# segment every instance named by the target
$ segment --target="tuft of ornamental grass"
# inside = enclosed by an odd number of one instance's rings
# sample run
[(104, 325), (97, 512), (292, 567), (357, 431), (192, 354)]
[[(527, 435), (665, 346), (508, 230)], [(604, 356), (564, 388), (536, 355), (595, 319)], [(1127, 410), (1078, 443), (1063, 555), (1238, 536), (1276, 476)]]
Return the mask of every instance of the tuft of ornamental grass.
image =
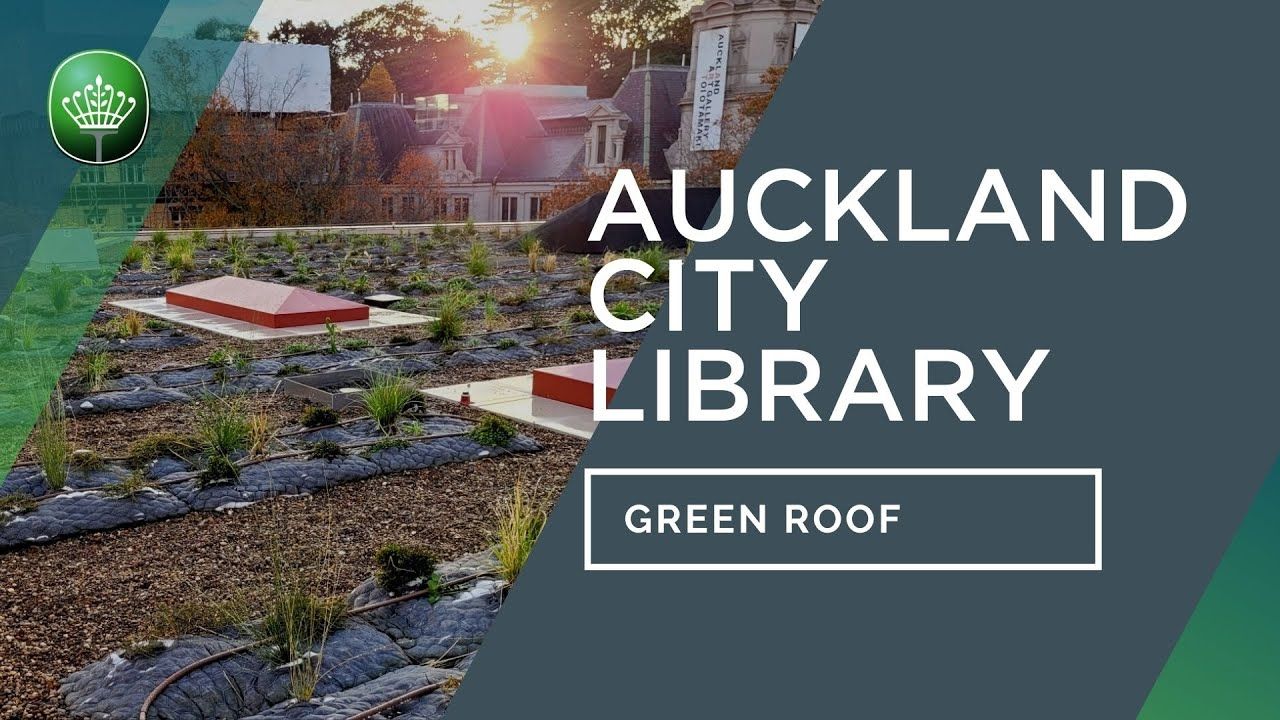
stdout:
[(466, 315), (473, 308), (476, 301), (474, 294), (468, 291), (458, 290), (451, 290), (440, 297), (434, 309), (435, 319), (428, 324), (428, 333), (432, 340), (443, 343), (452, 341), (461, 337), (466, 332)]
[(164, 251), (165, 262), (174, 274), (195, 270), (195, 244), (191, 237), (181, 237), (168, 243)]
[(62, 313), (71, 307), (74, 284), (69, 274), (61, 272), (59, 268), (55, 266), (49, 275), (46, 289), (51, 306), (58, 313)]
[(625, 257), (640, 260), (653, 267), (653, 272), (647, 280), (654, 282), (666, 282), (669, 278), (669, 254), (661, 244), (647, 243), (641, 247), (630, 250), (625, 253)]
[(136, 337), (141, 334), (147, 326), (147, 320), (139, 313), (135, 311), (130, 311), (120, 318), (119, 324), (122, 334), (126, 337)]
[(270, 599), (265, 617), (259, 622), (249, 627), (251, 634), (264, 645), (263, 652), (271, 662), (289, 667), (291, 695), (300, 702), (310, 702), (320, 677), (320, 668), (324, 644), (329, 636), (341, 623), (347, 608), (342, 598), (320, 597), (297, 588), (278, 588)]
[(542, 271), (545, 273), (553, 273), (557, 270), (558, 264), (558, 258), (556, 254), (551, 253), (543, 256), (542, 261)]
[(468, 433), (469, 437), (482, 445), (493, 447), (507, 447), (517, 434), (515, 424), (507, 419), (491, 413), (486, 413)]
[(424, 547), (390, 542), (379, 547), (374, 553), (375, 571), (375, 583), (382, 589), (391, 593), (400, 593), (417, 583), (429, 583), (435, 573), (437, 562), (434, 556)]
[(470, 243), (465, 264), (469, 274), (475, 277), (489, 276), (493, 270), (493, 263), (489, 247), (482, 242), (477, 241)]
[(389, 433), (392, 429), (396, 420), (407, 411), (414, 402), (420, 399), (420, 392), (407, 378), (393, 374), (375, 375), (369, 388), (362, 396), (362, 402), (366, 411), (384, 432)]
[(523, 568), (547, 520), (546, 504), (534, 500), (525, 493), (522, 480), (517, 479), (511, 495), (495, 505), (495, 532), (496, 542), (493, 552), (499, 564), (501, 576), (509, 583), (513, 583)]
[(235, 400), (211, 396), (203, 400), (194, 417), (195, 432), (204, 450), (211, 454), (226, 456), (249, 449), (252, 430), (250, 420), (243, 403)]
[(81, 363), (80, 374), (80, 379), (89, 390), (94, 392), (102, 390), (106, 382), (117, 370), (116, 366), (109, 353), (104, 351), (90, 353), (85, 355)]
[(134, 243), (127, 248), (122, 259), (122, 264), (127, 266), (142, 265), (144, 258), (149, 258), (151, 254), (151, 249), (140, 243)]
[(63, 489), (66, 483), (71, 452), (71, 445), (69, 440), (62, 393), (60, 387), (55, 386), (52, 396), (39, 412), (31, 437), (37, 461), (44, 474), (49, 490), (58, 491)]
[(268, 455), (276, 437), (276, 429), (270, 414), (263, 412), (253, 413), (248, 418), (248, 452), (251, 457), (262, 457)]

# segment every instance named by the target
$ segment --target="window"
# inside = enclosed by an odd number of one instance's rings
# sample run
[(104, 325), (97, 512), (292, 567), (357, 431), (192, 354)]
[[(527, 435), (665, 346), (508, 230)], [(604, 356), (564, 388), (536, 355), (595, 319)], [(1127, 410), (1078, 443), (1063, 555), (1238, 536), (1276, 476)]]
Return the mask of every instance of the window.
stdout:
[(443, 159), (444, 170), (456, 170), (458, 167), (458, 151), (455, 149), (448, 149), (444, 151)]
[(143, 210), (136, 208), (131, 208), (126, 210), (125, 220), (128, 227), (133, 228), (141, 227), (144, 221), (145, 213)]
[(186, 213), (185, 208), (177, 205), (173, 205), (168, 208), (170, 223), (172, 227), (181, 227), (185, 226), (186, 220)]
[(434, 197), (431, 202), (431, 219), (443, 219), (448, 217), (449, 213), (449, 197)]
[(543, 205), (541, 196), (531, 196), (529, 199), (529, 214), (528, 216), (530, 220), (539, 220), (544, 219), (542, 205)]
[(455, 196), (453, 199), (453, 213), (456, 218), (463, 219), (470, 217), (470, 198), (467, 196)]
[(595, 156), (596, 156), (595, 164), (600, 165), (605, 165), (606, 159), (607, 125), (601, 124), (596, 126)]
[(383, 215), (388, 218), (392, 218), (394, 213), (394, 198), (390, 196), (385, 196), (381, 198), (381, 204)]
[(140, 163), (128, 163), (121, 165), (121, 172), (122, 182), (127, 183), (144, 183), (144, 166)]
[(412, 195), (404, 195), (401, 199), (401, 213), (403, 217), (410, 218), (414, 215), (416, 207), (416, 197)]
[(80, 168), (79, 180), (81, 183), (92, 184), (100, 184), (105, 182), (105, 169), (100, 166), (91, 166)]
[(501, 198), (501, 220), (504, 222), (513, 222), (519, 220), (519, 196), (505, 196)]
[(86, 215), (87, 223), (91, 226), (98, 227), (102, 226), (105, 222), (106, 217), (103, 209), (95, 207), (88, 210)]

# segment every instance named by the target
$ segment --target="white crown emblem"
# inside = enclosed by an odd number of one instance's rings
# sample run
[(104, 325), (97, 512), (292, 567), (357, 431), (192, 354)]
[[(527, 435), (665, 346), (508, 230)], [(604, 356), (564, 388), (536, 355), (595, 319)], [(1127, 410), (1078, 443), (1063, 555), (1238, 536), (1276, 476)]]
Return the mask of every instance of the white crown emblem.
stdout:
[(103, 84), (102, 76), (97, 74), (94, 85), (85, 85), (83, 91), (76, 91), (69, 97), (63, 97), (61, 105), (82, 132), (89, 133), (101, 131), (115, 132), (134, 110), (136, 106), (135, 98), (115, 89), (111, 84)]

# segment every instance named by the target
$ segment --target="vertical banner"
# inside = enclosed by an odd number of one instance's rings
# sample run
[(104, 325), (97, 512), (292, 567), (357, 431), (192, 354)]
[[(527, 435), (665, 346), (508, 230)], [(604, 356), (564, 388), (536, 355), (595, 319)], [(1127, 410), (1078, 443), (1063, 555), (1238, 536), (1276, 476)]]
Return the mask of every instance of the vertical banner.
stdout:
[(723, 113), (729, 38), (729, 28), (723, 27), (700, 32), (698, 39), (698, 65), (695, 79), (693, 128), (691, 148), (695, 151), (708, 151), (719, 150), (721, 146), (721, 124)]

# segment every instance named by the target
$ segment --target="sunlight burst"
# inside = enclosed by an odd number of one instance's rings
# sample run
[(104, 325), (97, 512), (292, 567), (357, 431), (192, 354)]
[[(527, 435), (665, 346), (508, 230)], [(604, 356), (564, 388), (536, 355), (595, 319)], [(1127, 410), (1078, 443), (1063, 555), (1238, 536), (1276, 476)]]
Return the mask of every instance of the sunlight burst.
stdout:
[(514, 21), (505, 24), (494, 26), (487, 31), (486, 38), (501, 57), (508, 61), (516, 60), (525, 54), (532, 41), (532, 33), (526, 22)]

